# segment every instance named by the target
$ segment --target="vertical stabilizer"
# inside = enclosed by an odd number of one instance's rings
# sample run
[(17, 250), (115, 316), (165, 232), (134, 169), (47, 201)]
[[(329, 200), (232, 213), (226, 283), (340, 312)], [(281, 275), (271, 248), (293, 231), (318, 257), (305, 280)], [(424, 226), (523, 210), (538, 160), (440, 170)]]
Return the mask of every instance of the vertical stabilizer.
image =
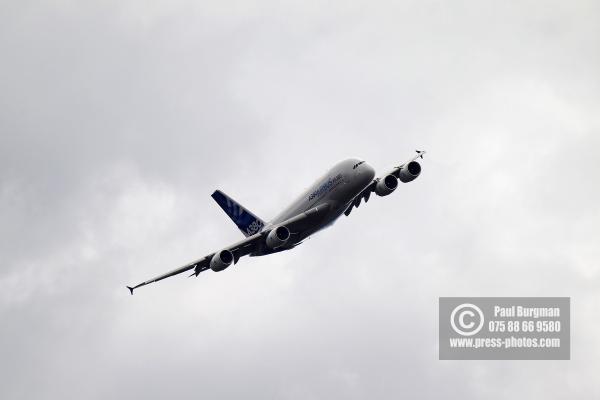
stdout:
[(265, 224), (262, 220), (223, 192), (217, 189), (211, 196), (242, 232), (247, 237), (259, 232)]

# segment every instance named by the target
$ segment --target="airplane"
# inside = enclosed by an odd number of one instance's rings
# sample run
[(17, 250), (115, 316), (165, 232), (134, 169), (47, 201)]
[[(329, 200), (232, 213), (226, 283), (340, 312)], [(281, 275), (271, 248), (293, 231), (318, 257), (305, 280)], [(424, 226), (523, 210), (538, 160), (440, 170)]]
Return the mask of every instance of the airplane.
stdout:
[(342, 214), (349, 216), (354, 208), (358, 208), (362, 200), (368, 202), (372, 192), (379, 196), (388, 196), (398, 187), (398, 181), (405, 183), (415, 180), (421, 173), (421, 166), (416, 160), (423, 157), (426, 152), (417, 150), (417, 155), (380, 177), (376, 178), (374, 169), (363, 160), (353, 158), (344, 160), (336, 164), (290, 205), (268, 223), (264, 221), (220, 190), (213, 192), (212, 197), (244, 235), (245, 239), (203, 257), (174, 270), (136, 285), (127, 287), (132, 295), (135, 289), (193, 269), (191, 276), (197, 276), (202, 272), (210, 269), (215, 272), (221, 271), (236, 263), (243, 256), (262, 256), (292, 249), (313, 234), (333, 224)]

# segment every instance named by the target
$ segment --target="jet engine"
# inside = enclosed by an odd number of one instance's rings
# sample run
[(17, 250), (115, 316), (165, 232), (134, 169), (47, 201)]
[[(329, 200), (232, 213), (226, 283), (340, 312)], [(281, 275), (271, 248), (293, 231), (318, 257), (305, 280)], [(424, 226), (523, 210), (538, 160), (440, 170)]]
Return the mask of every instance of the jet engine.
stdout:
[(411, 161), (407, 166), (402, 168), (399, 172), (399, 179), (404, 183), (410, 182), (418, 177), (421, 171), (421, 167), (419, 163), (415, 161)]
[(288, 228), (284, 226), (280, 226), (270, 231), (266, 239), (266, 243), (267, 247), (271, 249), (275, 249), (282, 246), (286, 244), (290, 237), (290, 232)]
[(393, 175), (391, 174), (386, 176), (382, 179), (377, 182), (375, 189), (375, 193), (379, 196), (386, 196), (390, 194), (397, 188), (398, 184), (398, 179)]
[(210, 268), (216, 272), (221, 271), (225, 269), (231, 265), (234, 259), (234, 257), (231, 251), (225, 249), (215, 253), (210, 262)]

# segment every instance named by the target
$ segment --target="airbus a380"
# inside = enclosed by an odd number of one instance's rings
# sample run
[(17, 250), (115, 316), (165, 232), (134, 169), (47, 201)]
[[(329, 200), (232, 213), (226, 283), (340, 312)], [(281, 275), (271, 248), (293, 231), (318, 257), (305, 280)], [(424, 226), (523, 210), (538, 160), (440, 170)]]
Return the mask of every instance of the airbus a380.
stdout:
[(136, 288), (188, 271), (193, 270), (192, 276), (198, 276), (201, 272), (210, 269), (216, 272), (221, 271), (236, 263), (243, 256), (261, 256), (292, 249), (312, 234), (330, 225), (343, 214), (349, 216), (353, 208), (358, 208), (362, 200), (367, 202), (372, 192), (380, 196), (388, 196), (398, 187), (398, 180), (405, 183), (412, 181), (418, 177), (421, 171), (421, 166), (416, 160), (423, 157), (424, 151), (417, 151), (417, 155), (380, 177), (376, 178), (374, 169), (364, 161), (352, 158), (337, 163), (288, 207), (269, 222), (265, 222), (221, 191), (215, 191), (211, 196), (245, 235), (245, 239), (203, 257), (174, 270), (141, 283), (135, 286), (127, 286), (132, 295)]

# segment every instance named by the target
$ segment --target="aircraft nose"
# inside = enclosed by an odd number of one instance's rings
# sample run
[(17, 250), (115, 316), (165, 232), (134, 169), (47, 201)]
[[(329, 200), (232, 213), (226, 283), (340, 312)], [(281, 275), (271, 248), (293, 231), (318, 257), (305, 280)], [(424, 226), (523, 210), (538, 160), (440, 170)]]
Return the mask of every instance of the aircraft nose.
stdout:
[(372, 180), (375, 176), (375, 172), (374, 168), (369, 165), (368, 163), (364, 163), (362, 166), (361, 174), (365, 177), (365, 180)]

